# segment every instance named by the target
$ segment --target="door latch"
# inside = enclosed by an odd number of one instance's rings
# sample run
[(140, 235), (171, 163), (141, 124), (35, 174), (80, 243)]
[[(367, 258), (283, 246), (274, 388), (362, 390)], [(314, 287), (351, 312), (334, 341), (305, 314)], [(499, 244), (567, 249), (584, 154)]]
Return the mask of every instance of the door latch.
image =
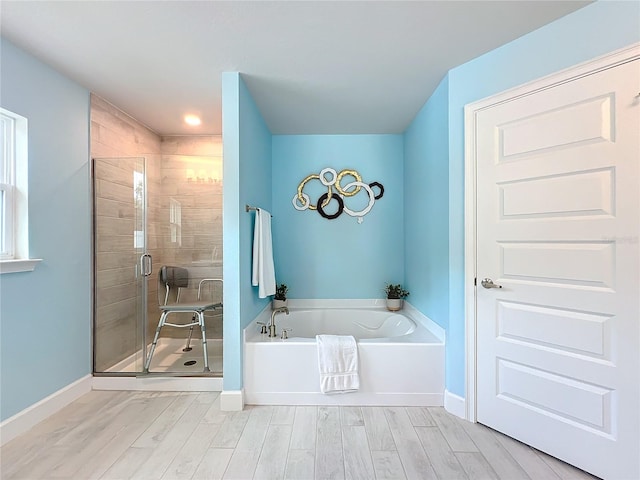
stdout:
[(488, 278), (486, 278), (481, 281), (481, 285), (485, 288), (487, 289), (496, 288), (503, 288), (502, 285), (496, 284), (494, 283), (492, 279)]

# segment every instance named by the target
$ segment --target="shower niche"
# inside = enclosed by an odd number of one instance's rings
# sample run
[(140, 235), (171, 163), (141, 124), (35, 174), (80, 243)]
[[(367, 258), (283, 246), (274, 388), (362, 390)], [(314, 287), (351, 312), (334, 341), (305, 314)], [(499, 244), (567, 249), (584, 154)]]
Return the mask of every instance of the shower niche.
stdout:
[[(164, 290), (158, 288), (158, 273), (163, 265), (183, 267), (189, 271), (189, 285), (181, 291), (181, 300), (195, 300), (200, 280), (206, 278), (222, 278), (222, 155), (213, 149), (211, 137), (164, 137), (158, 141), (160, 152), (134, 156), (93, 156), (92, 165), (93, 205), (94, 285), (93, 338), (94, 373), (99, 375), (130, 376), (143, 375), (144, 365), (160, 315), (159, 303), (164, 301)], [(192, 340), (188, 344), (189, 328), (164, 327), (150, 365), (149, 374), (194, 376), (199, 375), (222, 376), (222, 335), (223, 309), (207, 313), (205, 321), (210, 372), (205, 374), (200, 330), (196, 325)], [(222, 303), (222, 282), (207, 282), (201, 294)], [(190, 323), (191, 313), (172, 314), (173, 323)]]

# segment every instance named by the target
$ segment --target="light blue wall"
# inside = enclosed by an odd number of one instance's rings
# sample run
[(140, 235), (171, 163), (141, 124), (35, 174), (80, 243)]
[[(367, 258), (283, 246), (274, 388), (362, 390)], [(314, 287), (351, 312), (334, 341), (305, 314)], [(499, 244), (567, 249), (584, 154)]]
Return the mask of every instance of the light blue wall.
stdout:
[(224, 249), (224, 295), (225, 315), (223, 336), (224, 340), (224, 390), (238, 390), (242, 388), (242, 331), (268, 303), (270, 299), (258, 299), (257, 287), (251, 287), (251, 269), (254, 214), (245, 212), (246, 204), (271, 210), (271, 153), (272, 149), (271, 134), (239, 73), (229, 72), (222, 75), (223, 115), (224, 180), (224, 217), (223, 221)]
[[(289, 298), (383, 298), (385, 282), (404, 282), (403, 185), (403, 137), (398, 135), (279, 135), (273, 137), (273, 222), (274, 256), (277, 281), (289, 285)], [(327, 166), (339, 171), (343, 169), (355, 169), (361, 174), (363, 182), (370, 183), (376, 181), (384, 185), (384, 196), (376, 201), (372, 209), (363, 219), (363, 223), (358, 224), (356, 218), (343, 214), (332, 220), (325, 219), (316, 211), (296, 211), (291, 202), (300, 182), (309, 174), (318, 173)], [(355, 197), (345, 199), (345, 204), (352, 210), (360, 210), (366, 206), (368, 197), (364, 191)], [(319, 181), (315, 180), (306, 185), (304, 192), (309, 194), (313, 203), (327, 188), (322, 189)], [(335, 213), (336, 201), (325, 208), (328, 213)], [(342, 182), (344, 186), (353, 177), (345, 177)]]
[(1, 38), (0, 101), (2, 107), (28, 118), (29, 182), (29, 235), (30, 257), (44, 259), (34, 272), (0, 274), (0, 419), (4, 420), (91, 372), (91, 216), (89, 182), (89, 92)]
[(405, 280), (407, 288), (411, 291), (410, 302), (423, 313), (444, 328), (448, 328), (449, 310), (448, 292), (449, 272), (448, 259), (449, 255), (448, 230), (449, 214), (447, 201), (448, 188), (448, 78), (445, 77), (404, 134), (404, 199), (405, 221), (404, 230), (406, 250), (405, 263)]
[(460, 396), (465, 396), (464, 258), (464, 105), (505, 90), (640, 41), (640, 3), (600, 1), (583, 8), (519, 39), (449, 71), (449, 264), (450, 280), (446, 386), (449, 391)]

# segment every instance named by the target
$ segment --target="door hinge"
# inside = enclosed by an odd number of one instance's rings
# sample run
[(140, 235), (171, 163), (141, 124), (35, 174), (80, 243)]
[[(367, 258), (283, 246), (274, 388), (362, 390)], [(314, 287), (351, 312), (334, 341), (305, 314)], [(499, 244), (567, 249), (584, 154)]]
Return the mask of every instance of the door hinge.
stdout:
[(477, 286), (477, 278), (474, 278), (474, 286)]

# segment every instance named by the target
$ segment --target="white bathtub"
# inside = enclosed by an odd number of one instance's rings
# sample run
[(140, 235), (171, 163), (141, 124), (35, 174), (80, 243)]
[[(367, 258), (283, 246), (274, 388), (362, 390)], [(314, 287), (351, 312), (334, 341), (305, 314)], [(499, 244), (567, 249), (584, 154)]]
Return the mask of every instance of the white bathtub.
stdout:
[[(268, 323), (272, 311), (268, 308), (245, 329), (244, 360), (244, 390), (246, 403), (268, 405), (408, 405), (439, 406), (443, 405), (444, 379), (444, 333), (440, 327), (406, 303), (403, 311), (399, 313), (388, 312), (379, 301), (318, 301), (290, 300), (290, 316), (280, 312), (276, 317), (278, 336), (274, 339), (260, 333), (258, 322)], [(358, 340), (360, 391), (352, 393), (327, 395), (320, 393), (316, 340), (316, 334), (353, 335)], [(283, 328), (291, 329), (288, 340), (281, 340), (280, 335)]]
[(405, 315), (388, 311), (377, 307), (369, 308), (292, 308), (289, 315), (279, 313), (276, 318), (276, 324), (279, 333), (284, 329), (288, 330), (288, 335), (291, 340), (305, 338), (314, 340), (317, 334), (350, 335), (359, 340), (386, 339), (402, 337), (414, 332), (417, 327), (416, 323)]

